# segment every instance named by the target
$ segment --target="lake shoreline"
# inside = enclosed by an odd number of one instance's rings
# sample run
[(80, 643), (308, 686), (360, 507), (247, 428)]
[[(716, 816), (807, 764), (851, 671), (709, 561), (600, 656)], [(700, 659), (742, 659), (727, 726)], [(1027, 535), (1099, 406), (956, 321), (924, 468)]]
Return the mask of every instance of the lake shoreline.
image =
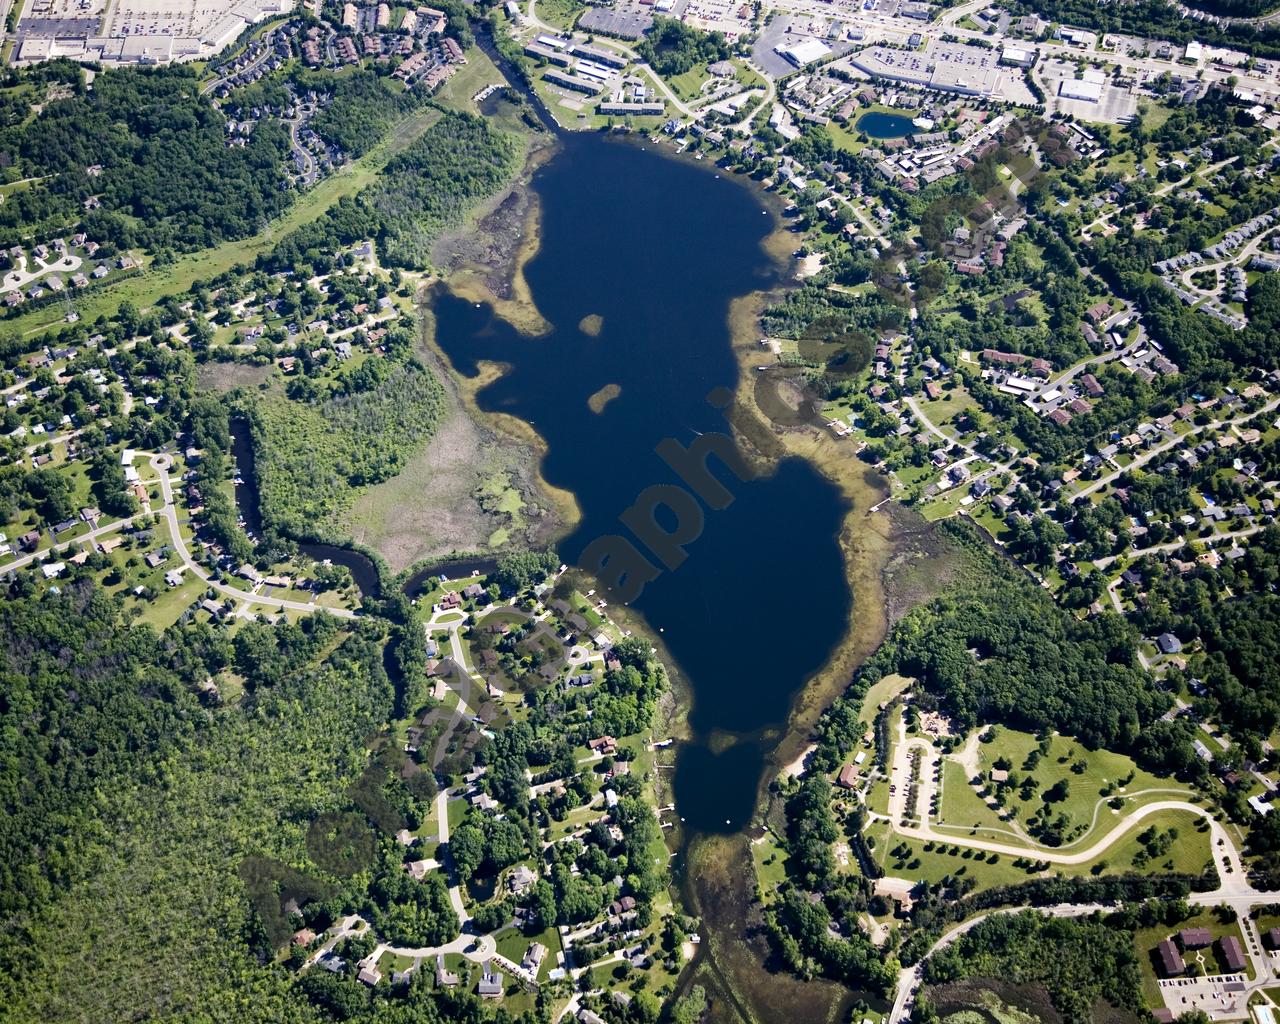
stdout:
[[(761, 246), (776, 270), (777, 284), (771, 289), (746, 293), (731, 302), (726, 325), (738, 373), (735, 400), (728, 414), (732, 431), (768, 476), (788, 457), (806, 461), (838, 488), (850, 504), (838, 538), (852, 600), (850, 612), (826, 662), (792, 697), (786, 720), (750, 735), (702, 736), (703, 742), (758, 745), (765, 757), (749, 829), (730, 837), (686, 837), (677, 824), (666, 832), (683, 903), (704, 917), (704, 943), (680, 987), (707, 982), (718, 994), (717, 1003), (729, 1015), (713, 1014), (713, 1019), (770, 1020), (780, 991), (789, 1005), (846, 1007), (856, 996), (835, 983), (799, 983), (799, 979), (760, 972), (759, 965), (769, 954), (746, 934), (759, 924), (755, 903), (755, 873), (746, 841), (758, 832), (768, 808), (768, 790), (781, 767), (807, 746), (817, 719), (847, 685), (859, 664), (877, 647), (887, 629), (885, 575), (894, 555), (901, 524), (887, 505), (883, 479), (834, 436), (814, 427), (780, 431), (767, 424), (751, 396), (756, 367), (772, 359), (758, 346), (760, 310), (796, 284), (791, 255), (797, 238), (782, 218), (778, 197), (740, 179), (773, 219)], [(524, 283), (524, 266), (537, 254), (540, 232), (530, 226), (541, 210), (537, 201), (530, 203), (529, 224), (508, 266), (509, 288), (493, 287), (493, 274), (461, 273), (448, 278), (448, 290), (468, 301), (492, 304), (495, 314), (537, 343), (546, 322)], [(691, 740), (689, 715), (696, 699), (684, 670), (663, 644), (658, 630), (635, 608), (612, 608), (619, 624), (653, 638), (671, 672), (671, 692), (654, 732), (654, 740)], [(459, 375), (469, 408), (487, 419), (495, 415), (477, 409), (476, 394), (507, 368), (487, 361), (474, 379)], [(499, 428), (517, 436), (537, 436), (534, 427), (497, 412)], [(731, 173), (657, 145), (662, 154), (723, 178)], [(659, 805), (672, 804), (673, 779), (658, 771)], [(648, 149), (651, 142), (627, 141)]]
[[(889, 501), (883, 476), (859, 459), (850, 446), (816, 425), (781, 429), (765, 420), (752, 395), (757, 367), (774, 361), (758, 344), (759, 315), (763, 307), (796, 285), (791, 256), (797, 237), (782, 218), (778, 197), (738, 178), (771, 217), (772, 227), (760, 244), (775, 272), (773, 286), (731, 299), (726, 326), (738, 383), (728, 415), (731, 431), (754, 459), (763, 476), (771, 476), (789, 459), (804, 461), (839, 491), (847, 505), (836, 539), (843, 560), (842, 573), (852, 597), (849, 611), (827, 659), (790, 697), (784, 719), (750, 733), (699, 733), (699, 744), (718, 754), (739, 744), (758, 749), (765, 759), (746, 829), (727, 836), (683, 835), (677, 822), (666, 834), (684, 904), (703, 916), (705, 941), (680, 987), (704, 983), (720, 995), (712, 1019), (771, 1020), (782, 1005), (809, 1005), (821, 1020), (834, 1009), (849, 1006), (858, 995), (832, 983), (805, 982), (760, 970), (769, 950), (760, 946), (758, 901), (748, 839), (761, 833), (769, 810), (769, 788), (781, 767), (794, 759), (809, 743), (818, 718), (849, 683), (858, 666), (877, 648), (890, 624), (886, 574), (898, 552), (899, 538), (920, 525)], [(494, 286), (493, 267), (484, 275), (462, 269), (444, 284), (457, 298), (490, 305), (495, 316), (525, 334), (524, 344), (537, 345), (547, 323), (524, 282), (524, 268), (539, 252), (540, 230), (526, 230), (507, 267), (509, 287)], [(668, 651), (655, 624), (636, 608), (610, 607), (621, 624), (653, 639), (671, 672), (671, 695), (654, 730), (654, 740), (694, 738), (689, 718), (696, 698), (683, 667)], [(511, 436), (534, 441), (543, 455), (538, 474), (543, 486), (546, 443), (532, 425), (505, 412), (488, 412), (478, 408), (477, 394), (512, 368), (501, 363), (477, 359), (474, 377), (455, 372), (469, 409)], [(685, 155), (681, 161), (721, 178), (731, 173)], [(660, 805), (668, 804), (673, 781), (659, 778)], [(540, 202), (530, 203), (529, 222), (540, 214)], [(666, 147), (656, 147), (665, 160), (676, 156)], [(653, 144), (634, 140), (630, 143), (648, 149)]]

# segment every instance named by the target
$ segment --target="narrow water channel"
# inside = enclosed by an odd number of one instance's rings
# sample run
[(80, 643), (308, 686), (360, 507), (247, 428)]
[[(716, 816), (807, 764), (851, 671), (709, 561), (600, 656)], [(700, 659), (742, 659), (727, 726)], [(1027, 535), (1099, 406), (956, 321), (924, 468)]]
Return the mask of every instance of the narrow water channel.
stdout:
[[(232, 452), (238, 473), (235, 485), (235, 501), (247, 533), (254, 538), (261, 537), (261, 517), (254, 454), (249, 425), (243, 418), (233, 416), (231, 420)], [(319, 542), (303, 541), (297, 544), (303, 554), (319, 562), (327, 561), (347, 567), (363, 598), (378, 597), (381, 591), (379, 575), (376, 567), (369, 557), (352, 549)]]
[[(562, 556), (576, 562), (596, 538), (618, 534), (645, 550), (619, 518), (652, 485), (688, 486), (655, 451), (668, 438), (687, 448), (702, 434), (728, 433), (724, 417), (707, 399), (714, 388), (735, 389), (738, 376), (727, 319), (731, 299), (779, 283), (779, 270), (761, 246), (775, 222), (744, 184), (634, 143), (586, 134), (561, 136), (559, 152), (533, 177), (542, 208), (540, 249), (524, 271), (534, 302), (553, 328), (545, 337), (524, 337), (489, 309), (443, 293), (435, 301), (438, 343), (461, 374), (476, 375), (479, 360), (499, 360), (509, 370), (477, 396), (482, 409), (514, 415), (533, 424), (548, 444), (542, 472), (551, 484), (574, 492), (583, 511), (579, 528), (559, 545)], [(789, 459), (770, 477), (743, 482), (727, 470), (717, 475), (733, 498), (722, 511), (702, 506), (706, 523), (686, 546), (687, 560), (647, 584), (634, 604), (663, 638), (693, 690), (692, 741), (682, 747), (675, 783), (678, 811), (693, 832), (734, 833), (749, 823), (768, 745), (763, 732), (783, 725), (793, 696), (829, 657), (847, 622), (851, 599), (837, 537), (848, 506), (839, 491), (802, 460)], [(676, 516), (667, 509), (656, 516), (664, 530), (676, 528)]]

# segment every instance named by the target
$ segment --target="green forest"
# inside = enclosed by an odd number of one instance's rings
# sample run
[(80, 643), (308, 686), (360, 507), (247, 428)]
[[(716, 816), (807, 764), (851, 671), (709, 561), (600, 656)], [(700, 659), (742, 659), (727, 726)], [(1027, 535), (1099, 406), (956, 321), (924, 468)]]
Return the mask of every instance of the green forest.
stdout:
[[(281, 864), (306, 864), (304, 838), (308, 819), (338, 804), (363, 765), (362, 737), (389, 712), (392, 694), (374, 637), (351, 636), (326, 658), (320, 655), (338, 636), (335, 624), (324, 617), (230, 642), (223, 633), (193, 624), (178, 626), (161, 636), (123, 621), (115, 602), (86, 582), (65, 585), (61, 594), (30, 598), (12, 591), (0, 607), (6, 755), (4, 762), (4, 901), (10, 925), (0, 939), (0, 1020), (234, 1019), (282, 1022), (314, 1018), (283, 974), (260, 968), (256, 952), (261, 923), (246, 900), (238, 874), (250, 856)], [(239, 706), (216, 712), (198, 702), (194, 684), (227, 667), (252, 670), (248, 646), (270, 642), (273, 673), (253, 686)]]
[(331, 101), (316, 113), (309, 125), (319, 136), (352, 157), (358, 157), (380, 142), (394, 121), (424, 102), (419, 94), (408, 91), (371, 71), (361, 69), (345, 76), (335, 76), (322, 72), (298, 71), (291, 79), (299, 89), (310, 89), (331, 95)]
[(388, 165), (382, 177), (362, 195), (363, 202), (376, 213), (380, 229), (380, 247), (384, 260), (392, 266), (416, 267), (429, 262), (431, 246), (444, 231), (460, 225), (468, 210), (480, 200), (494, 194), (517, 170), (521, 151), (515, 139), (493, 128), (482, 118), (452, 113), (445, 116)]
[(375, 375), (347, 375), (350, 388), (329, 390), (319, 395), (292, 398), (279, 391), (257, 399), (247, 411), (252, 424), (263, 521), (276, 531), (295, 538), (322, 535), (327, 522), (346, 507), (357, 489), (386, 480), (401, 470), (409, 457), (431, 436), (443, 410), (444, 392), (436, 376), (413, 357), (393, 368)]
[(701, 64), (728, 59), (731, 53), (728, 43), (722, 32), (708, 33), (672, 18), (655, 17), (653, 27), (637, 47), (637, 53), (663, 77), (682, 74)]
[(882, 677), (895, 672), (918, 679), (965, 730), (983, 722), (1000, 722), (1031, 731), (1058, 729), (1077, 736), (1089, 746), (1135, 752), (1161, 765), (1170, 754), (1162, 745), (1180, 748), (1191, 743), (1177, 723), (1155, 723), (1171, 703), (1138, 664), (1136, 654), (1137, 631), (1116, 614), (1105, 612), (1089, 620), (1077, 619), (1015, 569), (979, 547), (969, 528), (951, 527), (970, 548), (980, 568), (973, 577), (908, 613), (891, 631), (885, 642), (860, 670), (854, 683), (823, 718), (816, 766), (833, 771), (861, 733), (858, 722), (861, 694)]
[[(39, 131), (19, 124), (0, 131), (0, 154), (17, 163), (27, 176), (49, 176), (0, 205), (0, 227), (10, 238), (62, 229), (81, 216), (89, 236), (121, 248), (139, 246), (152, 250), (195, 251), (228, 239), (252, 235), (287, 206), (291, 193), (281, 188), (283, 162), (288, 152), (288, 134), (278, 123), (259, 122), (243, 148), (226, 145), (225, 116), (200, 96), (197, 70), (186, 65), (161, 68), (135, 68), (99, 75), (89, 91), (77, 80), (69, 97), (48, 103), (38, 118)], [(102, 209), (84, 216), (83, 201), (91, 196), (101, 197)]]
[[(1145, 1008), (1133, 932), (1099, 920), (1054, 919), (1035, 913), (991, 915), (925, 962), (925, 982), (933, 985), (970, 978), (1000, 978), (1017, 985), (1037, 983), (1043, 985), (1067, 1024), (1087, 1024), (1095, 1019), (1095, 1006), (1101, 1002), (1141, 1015)], [(916, 1020), (931, 1020), (929, 1008), (922, 1007)]]

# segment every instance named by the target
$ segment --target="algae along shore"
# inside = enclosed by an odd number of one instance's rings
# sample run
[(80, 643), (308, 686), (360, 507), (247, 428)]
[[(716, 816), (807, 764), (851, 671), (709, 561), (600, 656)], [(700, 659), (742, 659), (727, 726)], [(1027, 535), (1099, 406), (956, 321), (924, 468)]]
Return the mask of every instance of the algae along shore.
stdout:
[[(435, 339), (478, 415), (539, 441), (542, 475), (550, 492), (572, 495), (580, 516), (557, 544), (562, 556), (591, 573), (610, 602), (641, 616), (675, 662), (678, 700), (671, 727), (682, 738), (675, 764), (675, 808), (664, 817), (687, 905), (704, 920), (705, 942), (684, 983), (697, 979), (711, 992), (711, 1019), (776, 1020), (783, 1004), (838, 1010), (859, 998), (836, 985), (805, 983), (767, 972), (748, 836), (760, 829), (769, 780), (806, 746), (817, 718), (883, 636), (887, 624), (885, 579), (903, 538), (928, 531), (885, 503), (880, 481), (847, 447), (814, 426), (782, 428), (764, 417), (750, 389), (758, 347), (753, 345), (762, 304), (789, 288), (787, 254), (794, 238), (766, 197), (748, 185), (631, 143), (598, 136), (565, 137), (529, 181), (538, 223), (536, 248), (527, 232), (509, 270), (519, 289), (473, 274), (434, 296)], [(617, 256), (608, 266), (582, 265), (573, 276), (561, 272), (590, 224), (613, 224)], [(712, 476), (691, 480), (672, 470), (678, 454), (714, 451)], [(661, 215), (639, 223), (621, 212), (651, 192)], [(779, 617), (780, 597), (807, 594), (806, 615)], [(698, 240), (727, 238), (720, 257), (709, 263)], [(618, 182), (616, 194), (593, 190), (591, 180)], [(620, 577), (616, 558), (631, 559), (633, 574)]]

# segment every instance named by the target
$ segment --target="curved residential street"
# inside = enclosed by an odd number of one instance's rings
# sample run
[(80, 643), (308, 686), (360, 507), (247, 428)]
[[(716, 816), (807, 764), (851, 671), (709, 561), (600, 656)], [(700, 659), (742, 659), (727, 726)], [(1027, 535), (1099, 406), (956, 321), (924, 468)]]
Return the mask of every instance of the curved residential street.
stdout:
[(314, 602), (302, 602), (252, 594), (212, 579), (208, 571), (194, 560), (181, 533), (168, 469), (170, 462), (168, 456), (157, 454), (150, 457), (150, 465), (158, 475), (164, 504), (159, 514), (163, 516), (169, 528), (174, 549), (186, 568), (213, 589), (235, 599), (273, 607), (311, 613), (323, 611), (340, 618), (355, 619), (357, 614), (347, 609), (322, 606)]
[(1211, 422), (1201, 426), (1194, 426), (1189, 430), (1144, 452), (1135, 458), (1133, 462), (1102, 477), (1079, 490), (1074, 497), (1085, 497), (1113, 482), (1126, 472), (1139, 468), (1162, 454), (1185, 443), (1190, 439), (1208, 430), (1238, 426), (1258, 416), (1266, 414), (1280, 406), (1280, 396), (1276, 396), (1255, 412), (1242, 414), (1231, 419)]
[[(1280, 902), (1280, 892), (1258, 891), (1250, 884), (1237, 844), (1229, 832), (1206, 808), (1181, 799), (1156, 800), (1126, 813), (1104, 834), (1079, 850), (1052, 849), (1027, 841), (1017, 844), (941, 832), (931, 823), (929, 811), (936, 791), (935, 773), (939, 759), (936, 749), (920, 737), (907, 737), (904, 723), (900, 721), (890, 778), (894, 783), (888, 805), (888, 821), (894, 833), (906, 838), (938, 842), (1013, 857), (1027, 857), (1064, 866), (1084, 864), (1096, 859), (1149, 817), (1171, 810), (1193, 814), (1208, 822), (1211, 848), (1220, 885), (1212, 891), (1188, 894), (1188, 903), (1200, 907), (1228, 906), (1237, 913), (1255, 978), (1246, 984), (1248, 994), (1275, 983), (1278, 976), (1262, 946), (1255, 924), (1249, 918), (1249, 911), (1260, 905)], [(1044, 908), (1008, 907), (977, 915), (947, 931), (930, 950), (930, 956), (993, 914), (1019, 912), (1030, 909), (1058, 917), (1082, 916), (1108, 909), (1098, 904), (1067, 904)], [(895, 1001), (887, 1024), (902, 1024), (908, 1019), (915, 995), (923, 982), (923, 962), (901, 970)], [(912, 751), (921, 754), (915, 813), (909, 814), (906, 805)], [(1096, 826), (1102, 800), (1095, 807), (1091, 831)], [(1151, 795), (1159, 790), (1146, 790), (1133, 796)], [(884, 815), (871, 816), (883, 821)]]

